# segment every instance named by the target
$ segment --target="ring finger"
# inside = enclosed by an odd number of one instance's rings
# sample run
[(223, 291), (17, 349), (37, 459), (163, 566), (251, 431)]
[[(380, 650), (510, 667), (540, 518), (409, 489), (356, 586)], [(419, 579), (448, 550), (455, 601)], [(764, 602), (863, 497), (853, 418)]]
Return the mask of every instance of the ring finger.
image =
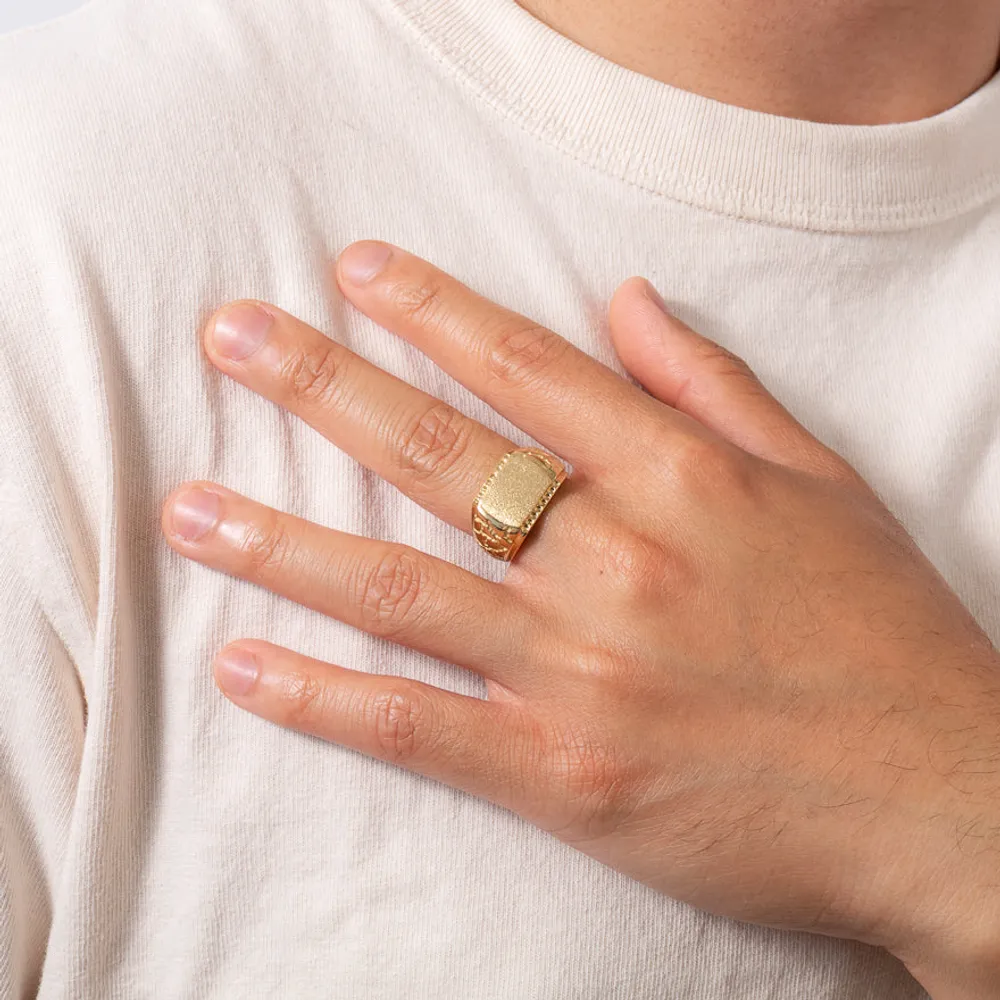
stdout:
[(484, 480), (514, 444), (436, 398), (379, 369), (309, 325), (270, 304), (243, 300), (228, 304), (211, 318), (205, 329), (205, 351), (214, 364), (230, 376), (303, 419), (334, 444), (442, 519), (469, 532), (471, 504)]

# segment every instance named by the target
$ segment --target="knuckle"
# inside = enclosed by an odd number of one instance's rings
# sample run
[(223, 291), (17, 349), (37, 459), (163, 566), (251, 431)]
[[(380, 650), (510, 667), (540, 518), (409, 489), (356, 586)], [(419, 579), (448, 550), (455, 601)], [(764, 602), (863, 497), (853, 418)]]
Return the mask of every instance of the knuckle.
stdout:
[(362, 572), (359, 582), (358, 604), (364, 625), (368, 631), (382, 635), (391, 635), (397, 633), (412, 619), (415, 607), (423, 592), (425, 584), (424, 573), (417, 558), (405, 551), (392, 551), (384, 556), (373, 566)]
[(403, 282), (393, 287), (391, 293), (392, 305), (402, 318), (417, 325), (422, 325), (429, 322), (440, 313), (442, 301), (442, 287), (438, 280), (428, 275), (417, 281)]
[[(523, 706), (509, 705), (503, 719), (503, 724), (507, 732), (507, 739), (501, 742), (506, 748), (501, 766), (507, 765), (510, 777), (511, 792), (516, 799), (527, 802), (535, 798), (540, 799), (539, 818), (546, 814), (548, 805), (553, 802), (549, 745), (551, 741), (549, 726), (540, 716)], [(545, 825), (539, 820), (535, 825)]]
[(596, 560), (596, 570), (615, 599), (627, 607), (646, 606), (652, 598), (662, 603), (666, 592), (681, 591), (690, 581), (691, 573), (680, 552), (672, 549), (661, 539), (651, 538), (633, 529), (622, 528), (618, 530), (605, 532), (592, 547)]
[(437, 402), (423, 412), (413, 427), (406, 432), (399, 453), (399, 460), (402, 471), (419, 480), (443, 477), (461, 458), (467, 451), (470, 441), (470, 425), (468, 419), (446, 404)]
[(346, 352), (332, 342), (309, 350), (298, 350), (289, 355), (282, 364), (279, 376), (294, 399), (307, 404), (332, 404), (342, 380), (341, 375)]
[(293, 547), (291, 536), (279, 518), (273, 514), (268, 517), (264, 523), (256, 522), (249, 527), (242, 540), (241, 551), (248, 575), (260, 579), (272, 579), (279, 574), (289, 561)]
[(559, 726), (554, 733), (549, 760), (550, 773), (561, 788), (570, 807), (559, 830), (553, 831), (564, 839), (578, 843), (599, 839), (616, 829), (630, 812), (637, 779), (614, 740), (606, 739), (591, 726), (576, 724)]
[(736, 379), (754, 391), (765, 392), (755, 374), (745, 360), (728, 349), (712, 341), (703, 341), (696, 349), (696, 358), (690, 372), (676, 392), (674, 404), (677, 408), (685, 410), (697, 400), (703, 402), (705, 394), (712, 383), (722, 379)]
[(550, 371), (559, 369), (570, 343), (538, 324), (527, 324), (522, 321), (513, 323), (507, 322), (496, 331), (488, 341), (489, 345), (486, 361), (487, 374), (493, 380), (508, 383), (522, 384), (534, 382)]
[(305, 671), (297, 670), (284, 675), (281, 681), (279, 696), (280, 703), (283, 707), (283, 724), (293, 728), (305, 731), (315, 731), (320, 725), (324, 716), (325, 696), (325, 688), (315, 676)]
[(707, 342), (700, 347), (700, 361), (713, 375), (725, 377), (737, 377), (757, 383), (756, 375), (744, 359), (724, 346), (711, 342)]
[(749, 456), (723, 440), (717, 440), (698, 434), (684, 434), (673, 438), (664, 450), (669, 470), (673, 477), (683, 488), (692, 492), (710, 491), (714, 494), (722, 490), (738, 495), (745, 495), (753, 492), (752, 467)]
[(422, 699), (411, 693), (395, 690), (376, 694), (372, 697), (369, 707), (371, 730), (378, 755), (397, 764), (413, 760), (425, 747), (426, 707)]

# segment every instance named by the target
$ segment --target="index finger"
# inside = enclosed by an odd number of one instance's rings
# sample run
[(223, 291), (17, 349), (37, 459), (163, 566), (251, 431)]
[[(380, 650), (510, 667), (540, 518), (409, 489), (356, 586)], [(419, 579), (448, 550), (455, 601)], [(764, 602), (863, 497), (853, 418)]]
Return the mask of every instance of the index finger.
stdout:
[(622, 427), (633, 427), (635, 420), (665, 409), (655, 401), (562, 337), (512, 310), (499, 306), (426, 261), (387, 243), (363, 240), (348, 247), (337, 261), (337, 284), (352, 303), (380, 325), (410, 341), (449, 374), (537, 440), (577, 466), (601, 464), (622, 451)]

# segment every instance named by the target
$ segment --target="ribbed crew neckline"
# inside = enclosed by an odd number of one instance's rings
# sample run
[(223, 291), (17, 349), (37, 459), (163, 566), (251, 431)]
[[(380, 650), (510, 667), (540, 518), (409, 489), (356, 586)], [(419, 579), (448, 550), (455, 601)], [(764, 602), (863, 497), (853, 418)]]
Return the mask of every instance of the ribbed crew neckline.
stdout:
[(390, 0), (435, 54), (493, 107), (531, 133), (595, 169), (654, 194), (722, 214), (775, 225), (833, 232), (892, 231), (927, 225), (974, 210), (1000, 194), (1000, 73), (956, 106), (940, 114), (914, 122), (873, 126), (856, 126), (816, 123), (740, 108), (676, 88), (613, 63), (566, 38), (510, 0)]

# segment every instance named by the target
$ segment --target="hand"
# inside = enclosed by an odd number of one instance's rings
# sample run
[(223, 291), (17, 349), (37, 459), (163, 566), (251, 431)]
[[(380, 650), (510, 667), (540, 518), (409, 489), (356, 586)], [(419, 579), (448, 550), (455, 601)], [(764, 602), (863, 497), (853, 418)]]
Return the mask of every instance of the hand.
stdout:
[[(255, 638), (222, 649), (214, 665), (218, 683), (234, 703), (263, 717), (401, 765), (500, 804), (610, 866), (690, 904), (744, 920), (859, 939), (891, 949), (937, 997), (987, 996), (1000, 962), (1000, 834), (1000, 658), (984, 633), (895, 519), (847, 462), (818, 442), (769, 395), (744, 364), (668, 315), (643, 279), (627, 280), (610, 303), (610, 329), (621, 357), (647, 394), (546, 329), (489, 302), (417, 257), (383, 244), (360, 242), (341, 255), (336, 276), (342, 292), (363, 312), (415, 346), (574, 469), (499, 585), (404, 546), (347, 535), (264, 506), (212, 483), (185, 483), (165, 503), (162, 527), (175, 550), (372, 633), (481, 673), (489, 700), (322, 662)], [(472, 499), (513, 443), (375, 367), (275, 306), (242, 301), (223, 308), (205, 328), (205, 351), (222, 371), (289, 410), (442, 519), (468, 532)]]

